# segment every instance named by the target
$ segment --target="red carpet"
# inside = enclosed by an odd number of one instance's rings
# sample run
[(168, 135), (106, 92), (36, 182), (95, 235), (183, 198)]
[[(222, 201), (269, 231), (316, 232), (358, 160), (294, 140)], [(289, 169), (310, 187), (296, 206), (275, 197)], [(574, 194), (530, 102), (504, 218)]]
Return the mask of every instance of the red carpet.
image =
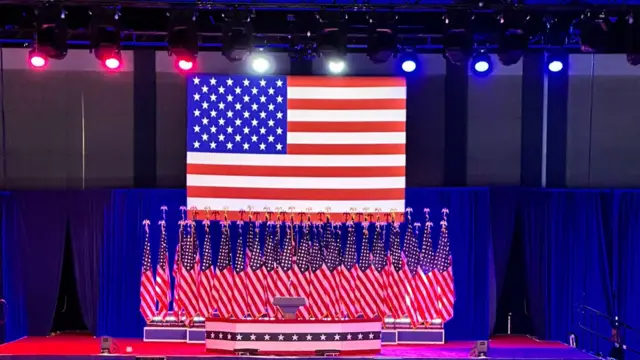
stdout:
[[(90, 336), (68, 335), (59, 335), (48, 337), (29, 337), (5, 344), (0, 346), (0, 356), (13, 355), (47, 355), (51, 356), (74, 355), (98, 355), (100, 350), (99, 339)], [(558, 342), (543, 342), (522, 336), (499, 336), (492, 339), (490, 343), (490, 357), (494, 358), (529, 359), (588, 359), (593, 357)], [(384, 346), (380, 355), (375, 357), (427, 359), (467, 358), (472, 342), (454, 342), (441, 345), (392, 345)], [(220, 356), (205, 352), (202, 344), (144, 342), (139, 339), (116, 339), (120, 354), (127, 356), (178, 356), (187, 357), (207, 355)], [(131, 352), (127, 352), (127, 347), (131, 347)]]

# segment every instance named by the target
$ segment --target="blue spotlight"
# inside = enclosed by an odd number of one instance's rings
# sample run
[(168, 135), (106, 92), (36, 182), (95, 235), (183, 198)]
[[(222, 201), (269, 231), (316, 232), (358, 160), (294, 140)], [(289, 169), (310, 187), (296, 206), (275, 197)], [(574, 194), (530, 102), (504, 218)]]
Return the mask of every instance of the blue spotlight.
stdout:
[(485, 76), (489, 75), (492, 71), (492, 63), (491, 59), (489, 55), (485, 53), (479, 53), (474, 55), (471, 62), (472, 68), (471, 68), (474, 73), (479, 76)]
[(410, 73), (416, 70), (417, 66), (416, 62), (413, 60), (404, 60), (401, 66), (403, 71), (409, 73)]
[(552, 60), (548, 62), (548, 67), (549, 71), (554, 72), (554, 73), (557, 72), (561, 71), (564, 67), (563, 63), (561, 61), (557, 60)]

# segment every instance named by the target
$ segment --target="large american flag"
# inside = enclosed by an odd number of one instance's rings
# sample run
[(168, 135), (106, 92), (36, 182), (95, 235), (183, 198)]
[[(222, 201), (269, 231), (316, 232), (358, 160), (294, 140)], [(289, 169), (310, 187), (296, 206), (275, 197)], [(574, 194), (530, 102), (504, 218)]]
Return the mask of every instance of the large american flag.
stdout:
[(143, 317), (147, 322), (151, 321), (155, 315), (155, 305), (156, 301), (155, 296), (153, 271), (151, 261), (150, 245), (148, 225), (149, 221), (145, 219), (145, 234), (143, 254), (140, 293), (140, 310)]
[(453, 308), (455, 300), (455, 293), (453, 277), (452, 258), (448, 234), (448, 224), (447, 219), (448, 209), (443, 209), (443, 219), (441, 222), (441, 229), (438, 249), (435, 255), (435, 264), (437, 277), (438, 290), (443, 321), (447, 321), (453, 317)]
[(405, 190), (405, 145), (406, 87), (404, 78), (370, 77), (227, 76), (199, 74), (188, 77), (187, 195), (189, 207), (220, 209), (228, 207), (230, 216), (244, 208), (306, 208), (323, 209), (330, 207), (332, 212), (341, 214), (353, 207), (360, 208), (368, 207), (381, 209), (404, 208)]
[(166, 224), (164, 220), (159, 221), (161, 228), (161, 235), (156, 272), (155, 288), (158, 305), (158, 314), (163, 320), (167, 317), (169, 309), (169, 304), (171, 300), (171, 286), (169, 270), (167, 237), (166, 228)]

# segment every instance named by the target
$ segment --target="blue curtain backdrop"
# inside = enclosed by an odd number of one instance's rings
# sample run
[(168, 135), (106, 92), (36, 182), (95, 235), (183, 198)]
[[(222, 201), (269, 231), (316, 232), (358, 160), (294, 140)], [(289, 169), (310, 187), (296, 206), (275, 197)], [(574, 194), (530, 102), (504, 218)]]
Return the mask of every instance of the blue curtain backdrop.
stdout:
[[(636, 304), (639, 295), (636, 284), (640, 276), (640, 191), (573, 191), (467, 188), (453, 189), (407, 189), (407, 206), (414, 208), (414, 221), (424, 222), (423, 208), (430, 206), (436, 244), (439, 233), (440, 208), (450, 208), (449, 224), (456, 290), (455, 317), (446, 324), (448, 340), (488, 338), (495, 321), (496, 300), (505, 289), (504, 280), (513, 234), (519, 232), (525, 244), (526, 281), (528, 288), (528, 307), (535, 324), (535, 335), (543, 338), (566, 341), (568, 333), (577, 331), (577, 306), (582, 303), (619, 317), (632, 324), (640, 325), (640, 312)], [(47, 335), (55, 312), (67, 222), (70, 227), (79, 297), (85, 322), (96, 334), (123, 337), (141, 337), (144, 324), (139, 313), (139, 288), (143, 234), (142, 220), (151, 219), (152, 261), (156, 262), (162, 204), (168, 206), (167, 221), (170, 261), (174, 258), (180, 212), (179, 207), (184, 204), (184, 190), (115, 190), (75, 192), (17, 192), (0, 195), (2, 210), (2, 291), (9, 304), (7, 339), (14, 339), (27, 335)], [(218, 247), (219, 224), (213, 227), (214, 250)], [(232, 249), (237, 247), (237, 227), (232, 230)]]

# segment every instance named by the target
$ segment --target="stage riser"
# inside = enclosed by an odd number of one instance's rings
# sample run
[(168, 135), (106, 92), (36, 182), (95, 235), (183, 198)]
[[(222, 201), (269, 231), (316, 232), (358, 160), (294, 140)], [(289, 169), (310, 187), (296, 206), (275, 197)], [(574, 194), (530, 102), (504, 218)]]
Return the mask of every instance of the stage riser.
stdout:
[[(444, 330), (440, 329), (418, 329), (414, 330), (408, 329), (400, 329), (394, 330), (388, 329), (382, 331), (382, 344), (443, 344), (445, 339), (444, 336)], [(184, 328), (154, 327), (148, 327), (144, 329), (144, 341), (153, 342), (177, 342), (200, 343), (204, 344), (205, 340), (205, 332), (204, 328), (196, 328), (188, 329)]]

